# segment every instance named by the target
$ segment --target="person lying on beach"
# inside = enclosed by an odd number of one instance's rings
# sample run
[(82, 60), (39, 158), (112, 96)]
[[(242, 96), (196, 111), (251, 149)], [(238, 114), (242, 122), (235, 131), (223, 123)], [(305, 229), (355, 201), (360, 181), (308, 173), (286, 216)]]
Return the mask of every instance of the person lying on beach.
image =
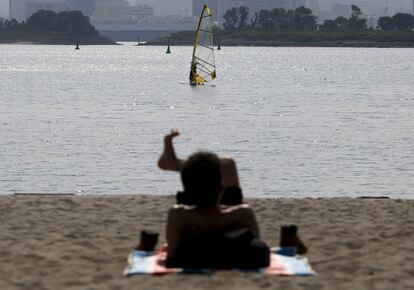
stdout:
[(186, 200), (191, 200), (190, 204), (176, 204), (169, 210), (167, 224), (167, 236), (168, 250), (167, 267), (202, 268), (246, 268), (265, 267), (269, 265), (270, 253), (268, 246), (260, 239), (259, 230), (254, 212), (249, 205), (240, 203), (234, 206), (226, 206), (220, 205), (220, 201), (226, 188), (239, 188), (238, 176), (234, 161), (230, 159), (219, 158), (216, 154), (205, 152), (199, 152), (192, 155), (185, 161), (178, 159), (175, 154), (172, 145), (172, 139), (180, 134), (176, 131), (173, 131), (165, 137), (165, 149), (158, 163), (161, 169), (180, 171), (184, 190), (183, 194)]
[[(243, 203), (243, 197), (238, 175), (236, 163), (231, 157), (219, 157), (220, 165), (221, 178), (224, 191), (221, 198), (220, 203), (224, 205), (238, 205)], [(176, 130), (171, 130), (171, 132), (164, 137), (164, 149), (158, 161), (158, 165), (161, 169), (170, 171), (181, 172), (186, 160), (180, 159), (176, 156), (175, 150), (173, 144), (173, 139), (181, 134)], [(194, 205), (194, 201), (191, 200), (191, 196), (187, 195), (185, 191), (183, 192), (178, 192), (176, 197), (179, 204)]]

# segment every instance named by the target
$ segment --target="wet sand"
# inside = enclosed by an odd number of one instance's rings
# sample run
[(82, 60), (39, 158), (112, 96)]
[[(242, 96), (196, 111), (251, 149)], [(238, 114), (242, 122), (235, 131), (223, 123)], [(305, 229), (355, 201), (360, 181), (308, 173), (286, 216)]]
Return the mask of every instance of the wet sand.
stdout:
[(284, 224), (297, 224), (302, 238), (310, 250), (307, 255), (313, 267), (319, 274), (314, 277), (272, 277), (254, 273), (220, 272), (210, 275), (169, 275), (161, 277), (145, 276), (123, 277), (122, 273), (126, 265), (127, 256), (137, 243), (139, 230), (150, 229), (161, 233), (160, 241), (165, 241), (166, 212), (174, 202), (174, 198), (140, 195), (128, 196), (0, 196), (0, 289), (109, 289), (273, 289), (414, 289), (414, 200), (372, 199), (248, 199), (256, 213), (263, 239), (270, 245), (274, 246), (278, 244), (280, 226)]

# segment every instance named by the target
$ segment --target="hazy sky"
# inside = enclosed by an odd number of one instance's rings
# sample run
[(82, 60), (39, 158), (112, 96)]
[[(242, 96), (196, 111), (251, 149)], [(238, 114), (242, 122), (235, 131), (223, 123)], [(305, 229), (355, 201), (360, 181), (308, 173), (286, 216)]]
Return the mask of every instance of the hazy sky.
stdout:
[[(192, 0), (128, 0), (129, 2), (134, 3), (137, 1), (139, 3), (145, 3), (154, 6), (157, 14), (169, 14), (168, 12), (172, 12), (171, 14), (176, 14), (183, 15), (184, 13), (191, 14), (191, 6)], [(406, 9), (412, 10), (412, 0), (375, 0), (379, 5), (383, 5), (384, 2), (392, 8), (397, 9), (400, 7)], [(9, 0), (0, 0), (0, 16), (8, 16), (8, 4)], [(321, 6), (326, 9), (330, 7), (333, 3), (344, 3), (344, 0), (320, 0)], [(368, 0), (355, 0), (355, 2), (362, 2)], [(184, 7), (187, 10), (183, 10)]]
[(8, 16), (8, 1), (10, 0), (0, 0), (0, 17), (3, 17)]

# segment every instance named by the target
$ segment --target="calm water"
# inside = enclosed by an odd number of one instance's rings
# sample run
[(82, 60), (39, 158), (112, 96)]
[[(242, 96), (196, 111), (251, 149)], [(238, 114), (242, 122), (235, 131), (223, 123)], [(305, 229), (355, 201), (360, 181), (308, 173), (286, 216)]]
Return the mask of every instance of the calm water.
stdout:
[(179, 128), (183, 134), (176, 142), (178, 156), (185, 156), (198, 149), (205, 149), (232, 156), (237, 160), (243, 189), (247, 196), (298, 197), (384, 195), (414, 199), (414, 49), (286, 48), (225, 48), (217, 53), (218, 79), (214, 84), (194, 88), (182, 83), (188, 79), (191, 47), (173, 47), (173, 54), (165, 55), (165, 47), (136, 47), (128, 43), (123, 46), (89, 46), (77, 51), (68, 46), (1, 45), (0, 53), (0, 194), (20, 192), (110, 194), (133, 193), (170, 194), (181, 188), (177, 174), (157, 170), (156, 161), (162, 148), (162, 136), (172, 128)]

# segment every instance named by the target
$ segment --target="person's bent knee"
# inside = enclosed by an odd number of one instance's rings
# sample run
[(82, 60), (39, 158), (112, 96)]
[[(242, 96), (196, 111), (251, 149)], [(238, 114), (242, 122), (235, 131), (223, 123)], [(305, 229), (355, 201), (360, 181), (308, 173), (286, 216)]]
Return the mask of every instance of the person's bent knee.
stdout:
[(236, 163), (233, 158), (227, 157), (222, 157), (220, 160), (221, 164), (221, 168), (222, 182), (224, 188), (231, 187), (240, 187), (237, 169), (236, 167)]
[(223, 157), (222, 156), (221, 161), (222, 170), (235, 170), (236, 168), (236, 163), (234, 159), (230, 157)]

